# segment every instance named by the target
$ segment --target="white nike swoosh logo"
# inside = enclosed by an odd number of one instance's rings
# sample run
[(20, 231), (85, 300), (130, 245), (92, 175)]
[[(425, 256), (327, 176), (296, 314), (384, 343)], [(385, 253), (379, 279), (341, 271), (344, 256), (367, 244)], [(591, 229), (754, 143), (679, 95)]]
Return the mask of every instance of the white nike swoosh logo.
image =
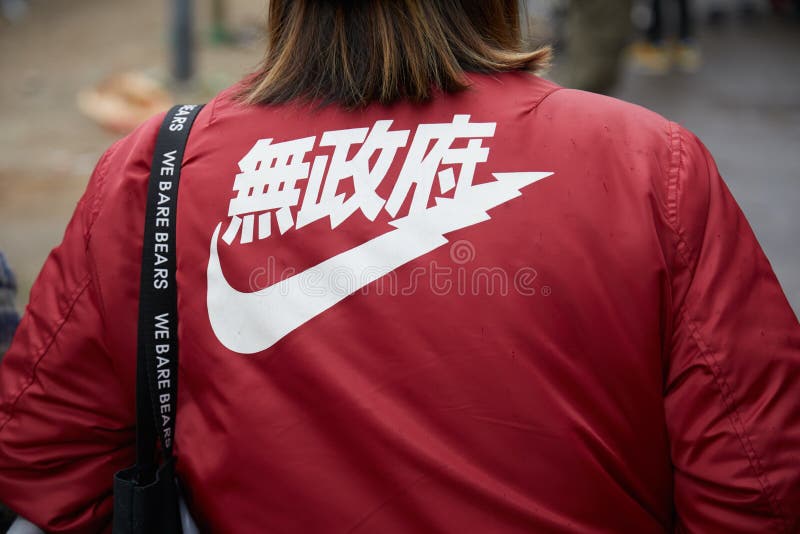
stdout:
[[(288, 334), (357, 291), (392, 271), (448, 243), (445, 234), (491, 220), (488, 211), (521, 195), (521, 189), (554, 174), (550, 173), (494, 173), (496, 181), (473, 186), (454, 199), (438, 198), (434, 207), (391, 223), (396, 229), (331, 258), (310, 269), (255, 292), (241, 292), (230, 286), (222, 272), (218, 252), (218, 243), (222, 224), (218, 225), (212, 237), (207, 275), (207, 305), (211, 326), (219, 341), (231, 351), (242, 354), (254, 354), (268, 349)], [(329, 280), (344, 272), (357, 283), (346, 291), (316, 285), (309, 292), (309, 281)]]

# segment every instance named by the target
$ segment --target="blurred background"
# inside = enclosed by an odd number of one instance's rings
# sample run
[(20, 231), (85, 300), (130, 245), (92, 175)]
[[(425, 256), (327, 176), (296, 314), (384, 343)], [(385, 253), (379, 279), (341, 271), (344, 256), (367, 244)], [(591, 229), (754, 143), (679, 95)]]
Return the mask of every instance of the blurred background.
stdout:
[[(50, 249), (56, 245), (98, 157), (115, 140), (145, 118), (175, 102), (203, 102), (254, 68), (262, 56), (265, 0), (0, 0), (0, 248), (17, 277), (16, 307), (21, 310), (27, 301), (29, 289)], [(548, 76), (566, 85), (603, 92), (653, 109), (695, 131), (714, 154), (724, 177), (750, 220), (796, 312), (800, 314), (800, 8), (796, 0), (526, 0), (531, 40), (555, 44), (558, 59)]]

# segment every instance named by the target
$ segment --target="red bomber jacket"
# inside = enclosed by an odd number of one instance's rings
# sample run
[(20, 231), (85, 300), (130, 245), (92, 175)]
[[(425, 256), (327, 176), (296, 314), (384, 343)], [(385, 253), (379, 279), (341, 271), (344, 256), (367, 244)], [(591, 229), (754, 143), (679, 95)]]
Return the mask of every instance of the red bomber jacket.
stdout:
[[(400, 103), (354, 111), (293, 105), (245, 107), (224, 92), (203, 109), (190, 135), (180, 189), (178, 220), (179, 395), (176, 442), (179, 473), (201, 531), (218, 533), (731, 533), (798, 532), (800, 520), (800, 327), (754, 235), (703, 145), (691, 133), (649, 111), (605, 97), (563, 89), (530, 74), (474, 75), (472, 89), (421, 105)], [(134, 461), (136, 328), (146, 186), (160, 117), (155, 117), (103, 155), (63, 239), (43, 267), (18, 333), (0, 369), (0, 501), (52, 533), (109, 532), (112, 475)]]

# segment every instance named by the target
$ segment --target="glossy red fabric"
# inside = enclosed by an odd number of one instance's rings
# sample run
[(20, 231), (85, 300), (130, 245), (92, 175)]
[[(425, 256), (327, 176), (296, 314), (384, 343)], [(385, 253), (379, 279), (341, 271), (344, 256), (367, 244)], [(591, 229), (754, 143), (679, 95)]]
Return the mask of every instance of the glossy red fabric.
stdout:
[[(530, 75), (473, 76), (474, 88), (421, 106), (405, 104), (348, 112), (335, 108), (241, 107), (225, 92), (203, 109), (190, 138), (181, 186), (178, 228), (180, 363), (177, 453), (192, 510), (203, 531), (249, 533), (372, 532), (380, 533), (477, 532), (796, 532), (800, 526), (800, 327), (758, 243), (705, 148), (690, 132), (644, 109), (601, 96), (563, 89)], [(260, 138), (279, 142), (316, 137), (305, 163), (331, 152), (319, 144), (324, 132), (373, 127), (377, 121), (392, 120), (391, 130), (419, 131), (419, 124), (450, 124), (461, 114), (474, 123), (495, 123), (495, 132), (481, 140), (488, 159), (475, 165), (474, 184), (494, 182), (493, 173), (552, 173), (489, 210), (482, 220), (445, 234), (446, 243), (408, 262), (296, 327), (265, 350), (243, 355), (221, 341), (209, 317), (209, 269), (214, 231), (227, 228), (238, 164)], [(112, 473), (133, 463), (135, 349), (138, 291), (146, 186), (159, 116), (113, 146), (101, 159), (63, 239), (43, 268), (15, 340), (0, 369), (0, 500), (51, 532), (109, 532)], [(398, 229), (392, 224), (410, 210), (411, 192), (396, 217), (382, 209), (373, 219), (357, 210), (334, 228), (327, 217), (280, 233), (274, 218), (271, 237), (248, 242), (215, 240), (225, 281), (242, 293), (254, 292)], [(396, 185), (409, 149), (400, 148), (375, 193), (385, 201)], [(447, 173), (438, 175), (425, 210), (452, 196)], [(358, 188), (345, 179), (338, 190), (346, 200)], [(246, 317), (238, 334), (259, 337)], [(293, 300), (286, 299), (286, 322), (294, 321)], [(305, 194), (309, 179), (295, 184)]]

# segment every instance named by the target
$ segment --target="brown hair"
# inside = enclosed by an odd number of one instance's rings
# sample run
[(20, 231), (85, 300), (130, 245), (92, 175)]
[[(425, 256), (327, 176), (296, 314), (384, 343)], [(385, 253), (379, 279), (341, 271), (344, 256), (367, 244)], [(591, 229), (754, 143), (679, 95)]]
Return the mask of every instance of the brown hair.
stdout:
[(265, 59), (256, 74), (249, 78), (239, 97), (246, 103), (281, 103), (297, 99), (313, 101), (321, 104), (338, 103), (350, 108), (362, 107), (372, 102), (390, 103), (402, 99), (418, 102), (430, 100), (435, 91), (456, 92), (468, 88), (465, 72), (491, 73), (518, 70), (537, 70), (548, 62), (551, 52), (546, 48), (523, 52), (518, 0), (270, 0), (268, 19), (268, 48)]

